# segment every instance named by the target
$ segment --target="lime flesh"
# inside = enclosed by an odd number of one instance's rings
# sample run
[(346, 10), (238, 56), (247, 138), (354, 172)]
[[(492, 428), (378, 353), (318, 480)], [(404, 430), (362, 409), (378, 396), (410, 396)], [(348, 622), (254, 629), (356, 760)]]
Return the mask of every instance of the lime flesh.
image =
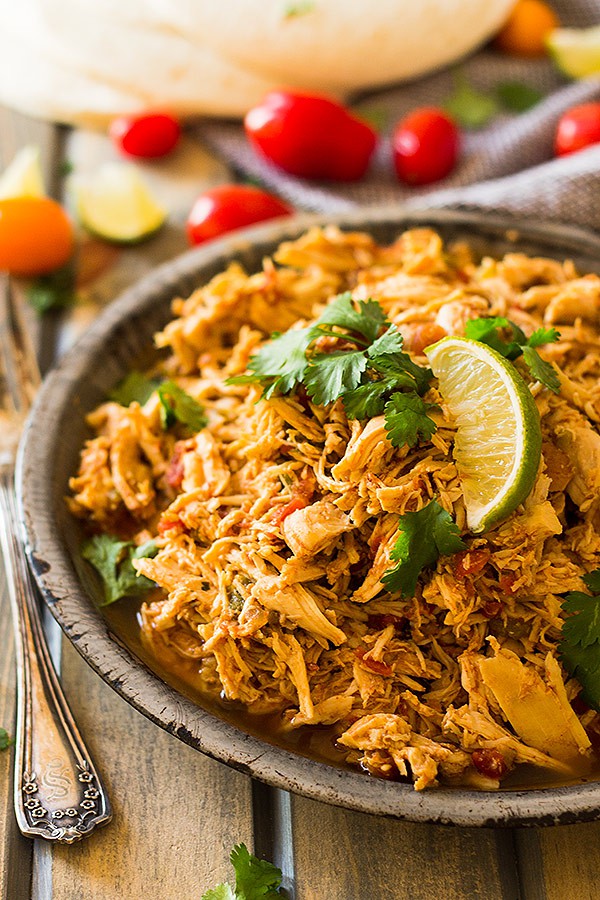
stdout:
[(463, 491), (468, 527), (473, 532), (484, 532), (514, 511), (532, 490), (541, 459), (541, 432), (539, 412), (527, 385), (513, 364), (484, 344), (467, 338), (448, 337), (427, 348), (425, 352), (431, 367), (439, 382), (439, 389), (456, 424), (454, 456)]
[(19, 197), (41, 197), (45, 196), (39, 148), (32, 145), (27, 145), (18, 152), (0, 177), (0, 199)]
[(600, 74), (600, 25), (584, 29), (574, 29), (566, 28), (553, 30), (547, 38), (547, 47), (558, 68), (571, 78), (580, 78)]
[(82, 225), (93, 234), (106, 240), (118, 243), (136, 243), (151, 235), (161, 227), (166, 218), (166, 212), (156, 201), (134, 167), (118, 163), (107, 163), (91, 175), (74, 177), (70, 185), (74, 196), (77, 214)]

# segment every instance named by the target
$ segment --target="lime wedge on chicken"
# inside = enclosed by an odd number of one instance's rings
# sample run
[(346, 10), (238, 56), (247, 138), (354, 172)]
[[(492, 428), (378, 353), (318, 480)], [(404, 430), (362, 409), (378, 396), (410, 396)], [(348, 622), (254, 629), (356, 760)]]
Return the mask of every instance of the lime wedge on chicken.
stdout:
[(584, 29), (562, 28), (553, 30), (546, 39), (548, 49), (557, 66), (563, 73), (572, 78), (583, 78), (600, 73), (600, 25)]
[(431, 367), (439, 382), (439, 389), (457, 428), (455, 437), (454, 456), (463, 491), (468, 527), (472, 532), (483, 532), (510, 514), (530, 494), (541, 460), (541, 431), (539, 414), (534, 400), (525, 382), (513, 364), (483, 343), (460, 337), (448, 337), (427, 348), (425, 352)]
[(74, 197), (76, 213), (83, 227), (98, 237), (118, 243), (136, 243), (150, 236), (160, 228), (166, 219), (166, 212), (156, 201), (135, 167), (119, 163), (106, 163), (93, 174), (74, 176), (70, 185)]

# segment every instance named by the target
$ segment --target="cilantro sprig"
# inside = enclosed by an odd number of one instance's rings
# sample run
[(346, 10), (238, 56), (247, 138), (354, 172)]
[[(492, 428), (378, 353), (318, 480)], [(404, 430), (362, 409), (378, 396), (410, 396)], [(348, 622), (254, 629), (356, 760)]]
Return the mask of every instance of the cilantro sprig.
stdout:
[(160, 403), (160, 412), (161, 422), (165, 430), (171, 427), (178, 422), (188, 427), (194, 432), (202, 430), (208, 423), (203, 406), (181, 388), (173, 380), (163, 380), (159, 378), (148, 378), (138, 371), (131, 371), (109, 395), (110, 399), (124, 406), (128, 406), (135, 400), (143, 406), (153, 393), (157, 392)]
[(521, 328), (513, 322), (503, 317), (469, 319), (465, 328), (466, 337), (479, 341), (491, 347), (509, 360), (513, 361), (522, 355), (525, 362), (533, 378), (555, 393), (560, 392), (560, 381), (553, 366), (539, 355), (536, 348), (560, 340), (560, 333), (554, 328), (538, 328), (527, 338)]
[(582, 694), (584, 700), (593, 708), (600, 711), (600, 569), (583, 576), (583, 580), (590, 594), (578, 591), (568, 592), (561, 608), (569, 615), (564, 621), (559, 649), (563, 664), (567, 671), (578, 680), (583, 689)]
[[(432, 376), (431, 370), (416, 364), (404, 350), (403, 338), (397, 327), (388, 321), (379, 303), (371, 299), (354, 301), (350, 292), (336, 296), (314, 325), (274, 335), (250, 360), (248, 366), (249, 374), (230, 378), (228, 383), (239, 384), (256, 382), (262, 385), (264, 399), (292, 392), (301, 384), (314, 404), (322, 406), (341, 398), (348, 418), (365, 419), (384, 414), (388, 436), (394, 447), (406, 443), (412, 447), (421, 439), (429, 439), (436, 429), (436, 424), (427, 414), (435, 406), (420, 399), (427, 390)], [(323, 352), (323, 338), (336, 339), (331, 352)]]
[(201, 900), (280, 900), (284, 896), (279, 890), (282, 879), (282, 871), (267, 860), (261, 860), (249, 852), (245, 844), (241, 843), (233, 847), (230, 856), (230, 860), (235, 872), (235, 889), (229, 883), (222, 883), (203, 893)]
[(440, 555), (448, 555), (466, 549), (466, 545), (461, 538), (458, 527), (448, 512), (434, 499), (419, 511), (406, 513), (400, 517), (397, 538), (390, 556), (396, 565), (385, 573), (381, 580), (384, 586), (391, 592), (399, 591), (404, 598), (414, 596), (418, 578), (424, 568), (434, 566)]
[(8, 733), (3, 727), (0, 727), (0, 751), (6, 750), (11, 746), (13, 742)]
[(99, 574), (102, 580), (104, 596), (101, 606), (107, 606), (125, 597), (138, 596), (155, 587), (155, 583), (135, 570), (132, 561), (136, 559), (155, 556), (158, 551), (155, 541), (151, 540), (137, 547), (132, 542), (122, 541), (112, 535), (100, 534), (92, 537), (82, 544), (81, 555), (92, 564)]

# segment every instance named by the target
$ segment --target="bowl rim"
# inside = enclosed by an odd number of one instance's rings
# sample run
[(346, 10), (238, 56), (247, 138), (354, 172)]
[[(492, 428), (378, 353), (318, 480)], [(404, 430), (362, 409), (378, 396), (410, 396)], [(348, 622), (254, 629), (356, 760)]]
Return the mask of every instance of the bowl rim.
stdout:
[(106, 343), (116, 328), (133, 314), (178, 294), (177, 283), (188, 276), (201, 278), (202, 270), (220, 260), (227, 261), (252, 246), (273, 245), (299, 234), (312, 225), (335, 224), (343, 228), (369, 231), (369, 226), (389, 224), (401, 228), (423, 225), (470, 228), (499, 235), (514, 231), (531, 241), (550, 242), (568, 251), (600, 259), (600, 237), (575, 227), (462, 211), (428, 209), (405, 211), (379, 206), (336, 215), (301, 215), (252, 227), (187, 252), (155, 268), (106, 307), (46, 377), (28, 419), (19, 451), (16, 479), (20, 517), (26, 550), (43, 598), (72, 645), (101, 678), (138, 711), (181, 740), (213, 758), (270, 785), (314, 799), (358, 811), (419, 822), (476, 826), (534, 826), (589, 821), (600, 817), (600, 781), (557, 787), (485, 792), (462, 788), (439, 788), (418, 792), (409, 784), (387, 782), (306, 758), (245, 732), (194, 703), (163, 681), (116, 637), (83, 588), (66, 547), (59, 541), (52, 514), (52, 448), (57, 438), (56, 411), (77, 379), (83, 377), (89, 357)]

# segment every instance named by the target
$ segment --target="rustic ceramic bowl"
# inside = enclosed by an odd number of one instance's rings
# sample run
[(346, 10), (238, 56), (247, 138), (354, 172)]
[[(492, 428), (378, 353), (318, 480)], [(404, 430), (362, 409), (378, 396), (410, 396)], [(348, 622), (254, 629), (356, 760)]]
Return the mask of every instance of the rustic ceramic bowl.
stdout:
[[(28, 422), (18, 470), (19, 495), (29, 558), (46, 603), (74, 646), (99, 675), (136, 709), (189, 745), (262, 781), (312, 798), (365, 812), (419, 821), (464, 825), (533, 825), (576, 822), (600, 817), (600, 782), (557, 787), (484, 793), (471, 790), (441, 788), (416, 793), (411, 785), (388, 782), (303, 757), (249, 733), (213, 709), (201, 707), (155, 673), (148, 658), (103, 617), (91, 598), (99, 591), (95, 575), (78, 554), (82, 536), (80, 524), (69, 515), (64, 501), (69, 476), (76, 471), (79, 451), (87, 435), (84, 418), (152, 346), (152, 335), (170, 319), (169, 301), (176, 295), (185, 296), (223, 269), (235, 257), (249, 272), (259, 269), (262, 261), (282, 240), (297, 236), (316, 217), (304, 217), (256, 227), (190, 252), (162, 266), (111, 304), (45, 381)], [(465, 239), (481, 251), (499, 255), (509, 250), (573, 259), (581, 271), (600, 271), (600, 239), (575, 229), (510, 221), (469, 213), (434, 212), (406, 215), (388, 210), (362, 211), (336, 219), (343, 228), (368, 230), (378, 241), (391, 242), (403, 228), (427, 224), (439, 230), (445, 239)]]

